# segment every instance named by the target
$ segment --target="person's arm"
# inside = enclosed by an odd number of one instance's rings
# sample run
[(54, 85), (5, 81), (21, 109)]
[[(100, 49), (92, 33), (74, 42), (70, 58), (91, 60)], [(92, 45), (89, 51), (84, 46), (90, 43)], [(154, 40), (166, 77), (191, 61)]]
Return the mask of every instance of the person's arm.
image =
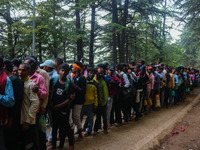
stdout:
[(98, 103), (98, 96), (97, 87), (95, 86), (94, 99), (94, 105), (97, 109)]
[(130, 83), (128, 79), (128, 77), (124, 72), (123, 77), (123, 79), (125, 83), (124, 87), (127, 88), (130, 86)]
[(153, 91), (154, 87), (154, 82), (155, 78), (153, 74), (152, 77), (151, 84), (152, 86), (151, 88)]
[(30, 106), (27, 113), (27, 117), (25, 121), (26, 123), (30, 124), (32, 121), (33, 120), (36, 118), (36, 113), (38, 109), (39, 105), (39, 100), (37, 94), (32, 91), (32, 87), (30, 85), (29, 94), (30, 92), (29, 98), (30, 102)]
[(48, 101), (49, 93), (49, 88), (50, 84), (49, 80), (49, 76), (46, 72), (45, 75), (44, 73), (45, 76), (44, 80), (45, 78), (45, 83), (47, 91), (47, 96), (43, 101), (41, 105), (42, 106), (40, 107), (45, 109), (47, 105)]
[(48, 94), (46, 86), (45, 79), (41, 76), (38, 86), (39, 86), (39, 89), (37, 93), (39, 98), (39, 99), (43, 99), (43, 100), (47, 98)]
[(11, 80), (7, 77), (6, 85), (5, 90), (5, 94), (3, 95), (0, 94), (0, 104), (5, 107), (13, 107), (15, 103), (14, 94), (13, 90), (13, 86)]
[(86, 92), (86, 82), (85, 77), (81, 78), (81, 80), (82, 80), (80, 84), (81, 85), (76, 85), (72, 80), (72, 84), (74, 88), (74, 89), (85, 94)]
[(108, 90), (108, 86), (107, 86), (106, 82), (104, 82), (103, 87), (104, 100), (105, 104), (107, 103), (109, 94)]

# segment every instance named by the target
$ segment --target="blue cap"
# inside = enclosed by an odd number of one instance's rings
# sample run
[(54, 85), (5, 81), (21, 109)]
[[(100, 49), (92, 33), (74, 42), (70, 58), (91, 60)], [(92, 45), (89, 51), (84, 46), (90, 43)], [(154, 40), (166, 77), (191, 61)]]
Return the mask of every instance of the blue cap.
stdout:
[(50, 60), (46, 60), (44, 63), (40, 64), (40, 67), (47, 66), (47, 67), (54, 68), (55, 64), (54, 61)]

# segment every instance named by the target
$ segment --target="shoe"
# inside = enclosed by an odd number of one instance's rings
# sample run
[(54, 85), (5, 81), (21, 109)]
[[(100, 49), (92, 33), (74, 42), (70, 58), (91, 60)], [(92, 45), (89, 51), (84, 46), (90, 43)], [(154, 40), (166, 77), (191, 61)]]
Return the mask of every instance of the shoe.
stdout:
[(95, 136), (99, 134), (97, 133), (99, 132), (95, 131), (93, 132), (93, 136)]
[(92, 134), (87, 132), (83, 135), (86, 137), (90, 136)]
[(117, 123), (116, 126), (116, 127), (120, 127), (122, 124)]
[(105, 133), (103, 134), (108, 134), (108, 132), (106, 128), (103, 132)]
[(134, 121), (136, 121), (141, 120), (137, 117), (135, 117)]

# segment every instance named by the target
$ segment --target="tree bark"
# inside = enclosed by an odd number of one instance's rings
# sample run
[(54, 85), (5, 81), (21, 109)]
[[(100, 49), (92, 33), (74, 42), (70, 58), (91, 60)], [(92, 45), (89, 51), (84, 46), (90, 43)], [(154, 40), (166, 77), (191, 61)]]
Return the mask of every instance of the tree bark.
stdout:
[(94, 6), (92, 6), (92, 10), (91, 23), (91, 28), (90, 41), (90, 45), (89, 60), (89, 65), (92, 67), (94, 67), (94, 39), (95, 25), (95, 11), (96, 7)]
[[(113, 46), (113, 51), (112, 49), (113, 53), (113, 63), (116, 64), (117, 64), (117, 43), (116, 32), (116, 28), (114, 25), (112, 37), (113, 43), (112, 42)], [(113, 23), (117, 24), (118, 22), (117, 6), (117, 1), (116, 0), (112, 0), (112, 23)]]
[(39, 61), (42, 62), (42, 44), (43, 43), (39, 42)]
[(83, 41), (81, 35), (80, 37), (81, 33), (80, 20), (80, 15), (79, 4), (79, 0), (75, 0), (76, 6), (75, 15), (76, 13), (76, 26), (77, 34), (78, 38), (76, 44), (77, 42), (77, 59), (80, 60), (81, 60), (81, 59), (83, 56)]
[(122, 30), (121, 41), (121, 45), (122, 49), (121, 47), (120, 58), (120, 62), (125, 62), (125, 42), (126, 36), (125, 38), (126, 34), (126, 25), (128, 14), (128, 10), (129, 0), (125, 0), (124, 9), (122, 21), (122, 24), (124, 28)]

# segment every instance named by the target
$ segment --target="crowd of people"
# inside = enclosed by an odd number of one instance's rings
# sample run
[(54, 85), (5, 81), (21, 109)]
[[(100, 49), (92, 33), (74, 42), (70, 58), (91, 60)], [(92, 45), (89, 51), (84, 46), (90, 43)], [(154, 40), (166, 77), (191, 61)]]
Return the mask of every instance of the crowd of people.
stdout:
[[(108, 134), (108, 128), (111, 126), (120, 126), (125, 125), (132, 120), (138, 121), (144, 115), (163, 107), (167, 108), (173, 105), (177, 105), (187, 97), (194, 88), (199, 85), (199, 70), (182, 66), (176, 68), (168, 67), (159, 62), (148, 65), (143, 61), (126, 63), (122, 63), (115, 65), (111, 65), (106, 61), (99, 64), (94, 68), (84, 63), (84, 60), (76, 61), (71, 65), (65, 64), (61, 58), (57, 58), (40, 63), (35, 56), (28, 56), (23, 61), (16, 58), (12, 60), (7, 59), (0, 56), (0, 150), (47, 150), (47, 142), (51, 147), (51, 149), (56, 149), (57, 140), (59, 139), (59, 150), (63, 149), (66, 137), (68, 137), (69, 149), (73, 150), (75, 141), (91, 135), (95, 136), (102, 130), (104, 134)], [(47, 131), (46, 122), (48, 122), (49, 129)], [(76, 133), (78, 136), (74, 136)]]

